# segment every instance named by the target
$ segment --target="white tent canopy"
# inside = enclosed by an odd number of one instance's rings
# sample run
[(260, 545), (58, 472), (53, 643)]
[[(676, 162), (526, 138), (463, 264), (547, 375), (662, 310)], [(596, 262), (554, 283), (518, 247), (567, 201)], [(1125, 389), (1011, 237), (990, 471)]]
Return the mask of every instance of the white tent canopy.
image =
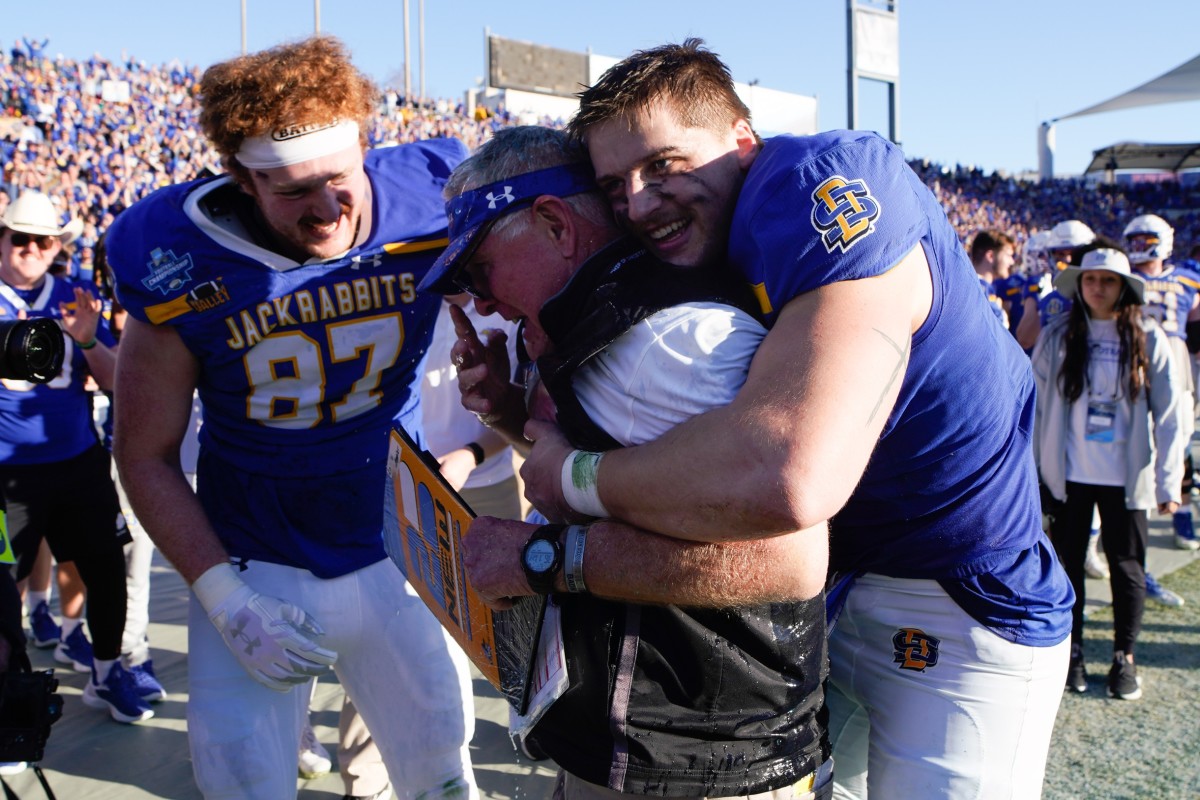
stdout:
[(1110, 99), (1058, 118), (1059, 121), (1097, 113), (1168, 103), (1200, 100), (1200, 54), (1189, 61), (1152, 80)]
[(1177, 172), (1181, 170), (1200, 168), (1200, 143), (1161, 144), (1124, 142), (1094, 151), (1092, 160), (1084, 173), (1122, 169), (1151, 169)]

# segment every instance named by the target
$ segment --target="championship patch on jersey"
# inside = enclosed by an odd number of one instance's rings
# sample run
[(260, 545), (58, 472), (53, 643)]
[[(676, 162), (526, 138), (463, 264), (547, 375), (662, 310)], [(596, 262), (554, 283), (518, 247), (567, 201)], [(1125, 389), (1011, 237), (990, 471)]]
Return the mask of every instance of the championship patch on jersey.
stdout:
[(186, 253), (178, 258), (170, 249), (165, 251), (160, 248), (155, 248), (151, 253), (151, 261), (147, 264), (150, 273), (148, 277), (142, 279), (143, 286), (148, 290), (156, 290), (165, 295), (191, 281), (190, 271), (195, 267), (191, 255)]
[(840, 176), (834, 176), (825, 180), (812, 194), (813, 206), (811, 217), (812, 224), (820, 232), (827, 251), (831, 253), (836, 249), (846, 252), (855, 244), (874, 231), (874, 222), (880, 214), (880, 205), (862, 180), (850, 181)]
[(923, 671), (927, 668), (935, 666), (938, 660), (940, 640), (926, 634), (922, 630), (915, 628), (902, 628), (897, 630), (892, 640), (894, 648), (894, 663), (900, 664), (900, 669)]

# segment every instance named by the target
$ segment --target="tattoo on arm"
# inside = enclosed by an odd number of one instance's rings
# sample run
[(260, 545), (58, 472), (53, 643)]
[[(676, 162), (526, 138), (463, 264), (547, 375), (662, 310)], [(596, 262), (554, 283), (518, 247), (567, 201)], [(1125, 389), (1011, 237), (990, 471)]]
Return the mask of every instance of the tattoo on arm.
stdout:
[(889, 393), (891, 388), (902, 374), (908, 361), (911, 344), (911, 337), (905, 340), (902, 346), (881, 330), (874, 328), (877, 333), (895, 350), (899, 357), (898, 361), (889, 378), (882, 390), (866, 423), (870, 424), (878, 413), (885, 398)]

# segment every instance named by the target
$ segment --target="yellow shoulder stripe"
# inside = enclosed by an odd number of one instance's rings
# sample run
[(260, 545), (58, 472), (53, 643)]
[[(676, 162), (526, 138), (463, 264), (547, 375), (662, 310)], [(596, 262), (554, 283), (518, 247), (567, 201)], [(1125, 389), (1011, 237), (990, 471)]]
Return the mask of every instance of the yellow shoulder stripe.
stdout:
[(149, 320), (153, 324), (161, 324), (191, 311), (186, 295), (182, 295), (164, 303), (145, 307), (145, 311)]
[(769, 315), (772, 311), (772, 306), (765, 286), (765, 282), (761, 283), (750, 285), (753, 293), (757, 300), (764, 315)]
[(391, 255), (413, 253), (445, 248), (449, 243), (448, 236), (436, 239), (408, 242), (399, 242), (384, 244), (384, 251)]

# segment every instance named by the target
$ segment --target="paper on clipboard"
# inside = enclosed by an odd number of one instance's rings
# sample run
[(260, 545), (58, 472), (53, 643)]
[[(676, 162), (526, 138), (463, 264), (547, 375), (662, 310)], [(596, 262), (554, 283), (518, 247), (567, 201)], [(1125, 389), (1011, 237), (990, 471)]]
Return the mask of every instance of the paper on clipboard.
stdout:
[(461, 542), (475, 515), (456, 492), (444, 481), (431, 455), (419, 449), (399, 426), (393, 429), (390, 436), (384, 516), (384, 543), (387, 554), (489, 682), (511, 703), (519, 715), (527, 710), (533, 678), (541, 671), (534, 666), (545, 597), (521, 598), (510, 611), (495, 612), (486, 606), (467, 582), (461, 556)]

